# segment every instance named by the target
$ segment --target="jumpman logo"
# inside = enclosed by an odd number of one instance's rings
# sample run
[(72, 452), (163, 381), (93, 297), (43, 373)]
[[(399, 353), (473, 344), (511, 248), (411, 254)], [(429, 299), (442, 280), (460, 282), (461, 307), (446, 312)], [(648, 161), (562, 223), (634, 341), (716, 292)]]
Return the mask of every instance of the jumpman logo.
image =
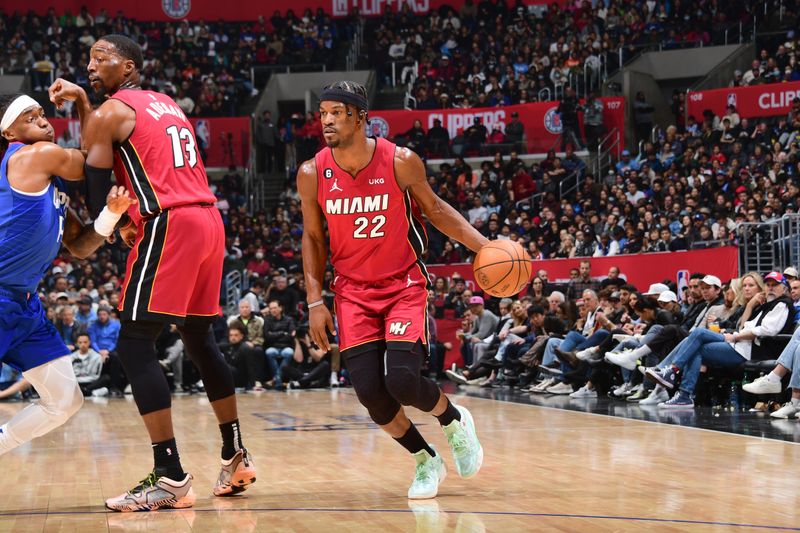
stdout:
[(409, 276), (408, 274), (407, 283), (407, 288), (411, 286), (411, 285), (415, 283), (411, 278), (410, 274)]
[(329, 192), (340, 191), (338, 192), (343, 192), (343, 191), (338, 185), (338, 178), (334, 178), (334, 181), (331, 188)]

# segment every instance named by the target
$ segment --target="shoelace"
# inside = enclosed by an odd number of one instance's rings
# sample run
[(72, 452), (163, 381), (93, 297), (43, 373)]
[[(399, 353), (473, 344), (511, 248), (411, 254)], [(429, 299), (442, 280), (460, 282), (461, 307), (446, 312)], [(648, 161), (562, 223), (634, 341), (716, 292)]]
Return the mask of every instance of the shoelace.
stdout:
[(430, 480), (430, 471), (426, 467), (426, 463), (421, 463), (416, 465), (415, 480), (423, 482)]
[(142, 479), (137, 486), (130, 490), (131, 493), (143, 491), (145, 488), (154, 486), (158, 479), (156, 475), (155, 471), (151, 471), (146, 478)]
[(468, 454), (469, 452), (466, 435), (465, 434), (467, 430), (460, 428), (452, 434), (448, 439), (451, 446), (455, 455), (462, 456)]

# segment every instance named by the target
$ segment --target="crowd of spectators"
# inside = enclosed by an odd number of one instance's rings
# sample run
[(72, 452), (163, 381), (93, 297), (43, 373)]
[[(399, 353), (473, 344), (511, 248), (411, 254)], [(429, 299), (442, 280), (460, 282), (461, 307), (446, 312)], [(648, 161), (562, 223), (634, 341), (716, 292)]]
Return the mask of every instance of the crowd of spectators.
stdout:
[(728, 401), (738, 409), (738, 383), (726, 392), (724, 387), (741, 376), (741, 368), (749, 361), (779, 359), (775, 373), (743, 388), (754, 394), (781, 394), (781, 379), (791, 377), (794, 396), (783, 408), (776, 404), (772, 416), (785, 418), (800, 411), (800, 372), (796, 362), (800, 329), (789, 343), (800, 315), (800, 280), (795, 267), (762, 275), (754, 271), (722, 283), (717, 276), (694, 272), (681, 290), (670, 280), (652, 284), (645, 290), (629, 284), (614, 266), (603, 279), (590, 276), (590, 260), (583, 260), (569, 283), (550, 283), (546, 270), (540, 270), (523, 298), (486, 302), (467, 288), (463, 278), (437, 279), (430, 300), (431, 312), (441, 317), (449, 314), (463, 320), (458, 335), (464, 369), (444, 369), (446, 376), (457, 384), (490, 387), (513, 386), (524, 392), (591, 398), (607, 393), (612, 398), (666, 409), (695, 407), (695, 403), (717, 405)]
[[(239, 115), (241, 106), (260, 90), (252, 84), (251, 67), (320, 63), (332, 68), (337, 47), (347, 36), (343, 29), (349, 22), (336, 22), (320, 8), (315, 14), (308, 9), (299, 17), (290, 9), (283, 14), (276, 10), (271, 17), (260, 17), (255, 21), (176, 21), (172, 22), (138, 21), (133, 13), (110, 13), (104, 8), (91, 14), (85, 6), (78, 13), (58, 12), (51, 6), (45, 15), (0, 11), (0, 37), (4, 43), (0, 51), (0, 68), (7, 73), (30, 72), (33, 91), (46, 90), (54, 77), (61, 77), (77, 83), (88, 90), (86, 67), (90, 48), (101, 35), (112, 33), (125, 34), (137, 41), (144, 51), (142, 86), (170, 94), (187, 115), (207, 117)], [(61, 113), (72, 113), (68, 105)]]
[[(414, 82), (413, 93), (419, 109), (484, 107), (534, 102), (560, 95), (567, 84), (579, 89), (582, 95), (596, 87), (600, 72), (612, 71), (619, 67), (620, 50), (623, 63), (648, 46), (664, 49), (724, 43), (725, 29), (751, 23), (756, 2), (742, 1), (721, 3), (693, 1), (676, 3), (653, 0), (645, 2), (571, 2), (563, 9), (553, 2), (546, 10), (530, 10), (521, 2), (467, 0), (457, 11), (447, 6), (427, 16), (416, 16), (406, 5), (397, 13), (388, 8), (383, 16), (368, 22), (366, 33), (371, 63), (382, 83), (389, 83), (392, 71), (391, 62), (398, 62), (394, 74), (403, 83)], [(591, 82), (584, 84), (584, 67)]]

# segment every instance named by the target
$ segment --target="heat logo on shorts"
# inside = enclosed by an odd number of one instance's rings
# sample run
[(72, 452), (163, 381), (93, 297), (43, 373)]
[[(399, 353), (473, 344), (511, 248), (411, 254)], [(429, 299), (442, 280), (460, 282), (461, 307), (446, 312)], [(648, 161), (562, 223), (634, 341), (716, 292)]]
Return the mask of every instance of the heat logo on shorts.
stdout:
[(394, 322), (390, 323), (389, 332), (390, 334), (395, 335), (401, 336), (405, 334), (408, 328), (412, 323), (411, 320), (407, 322)]

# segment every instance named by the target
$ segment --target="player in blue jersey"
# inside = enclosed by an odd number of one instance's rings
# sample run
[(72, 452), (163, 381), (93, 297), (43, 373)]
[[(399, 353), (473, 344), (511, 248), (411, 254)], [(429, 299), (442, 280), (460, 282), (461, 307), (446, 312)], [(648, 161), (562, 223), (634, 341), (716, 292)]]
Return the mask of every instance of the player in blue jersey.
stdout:
[(47, 319), (36, 290), (43, 275), (58, 254), (62, 243), (76, 257), (85, 258), (100, 246), (112, 233), (121, 216), (133, 202), (125, 188), (113, 188), (107, 197), (107, 206), (92, 226), (84, 226), (78, 217), (68, 209), (68, 199), (63, 180), (83, 179), (85, 158), (81, 151), (63, 148), (53, 143), (54, 132), (39, 104), (27, 95), (0, 96), (0, 245), (0, 361), (19, 370), (38, 392), (41, 400), (26, 407), (0, 428), (0, 455), (61, 425), (80, 408), (84, 399), (74, 374), (68, 350), (55, 328)]

